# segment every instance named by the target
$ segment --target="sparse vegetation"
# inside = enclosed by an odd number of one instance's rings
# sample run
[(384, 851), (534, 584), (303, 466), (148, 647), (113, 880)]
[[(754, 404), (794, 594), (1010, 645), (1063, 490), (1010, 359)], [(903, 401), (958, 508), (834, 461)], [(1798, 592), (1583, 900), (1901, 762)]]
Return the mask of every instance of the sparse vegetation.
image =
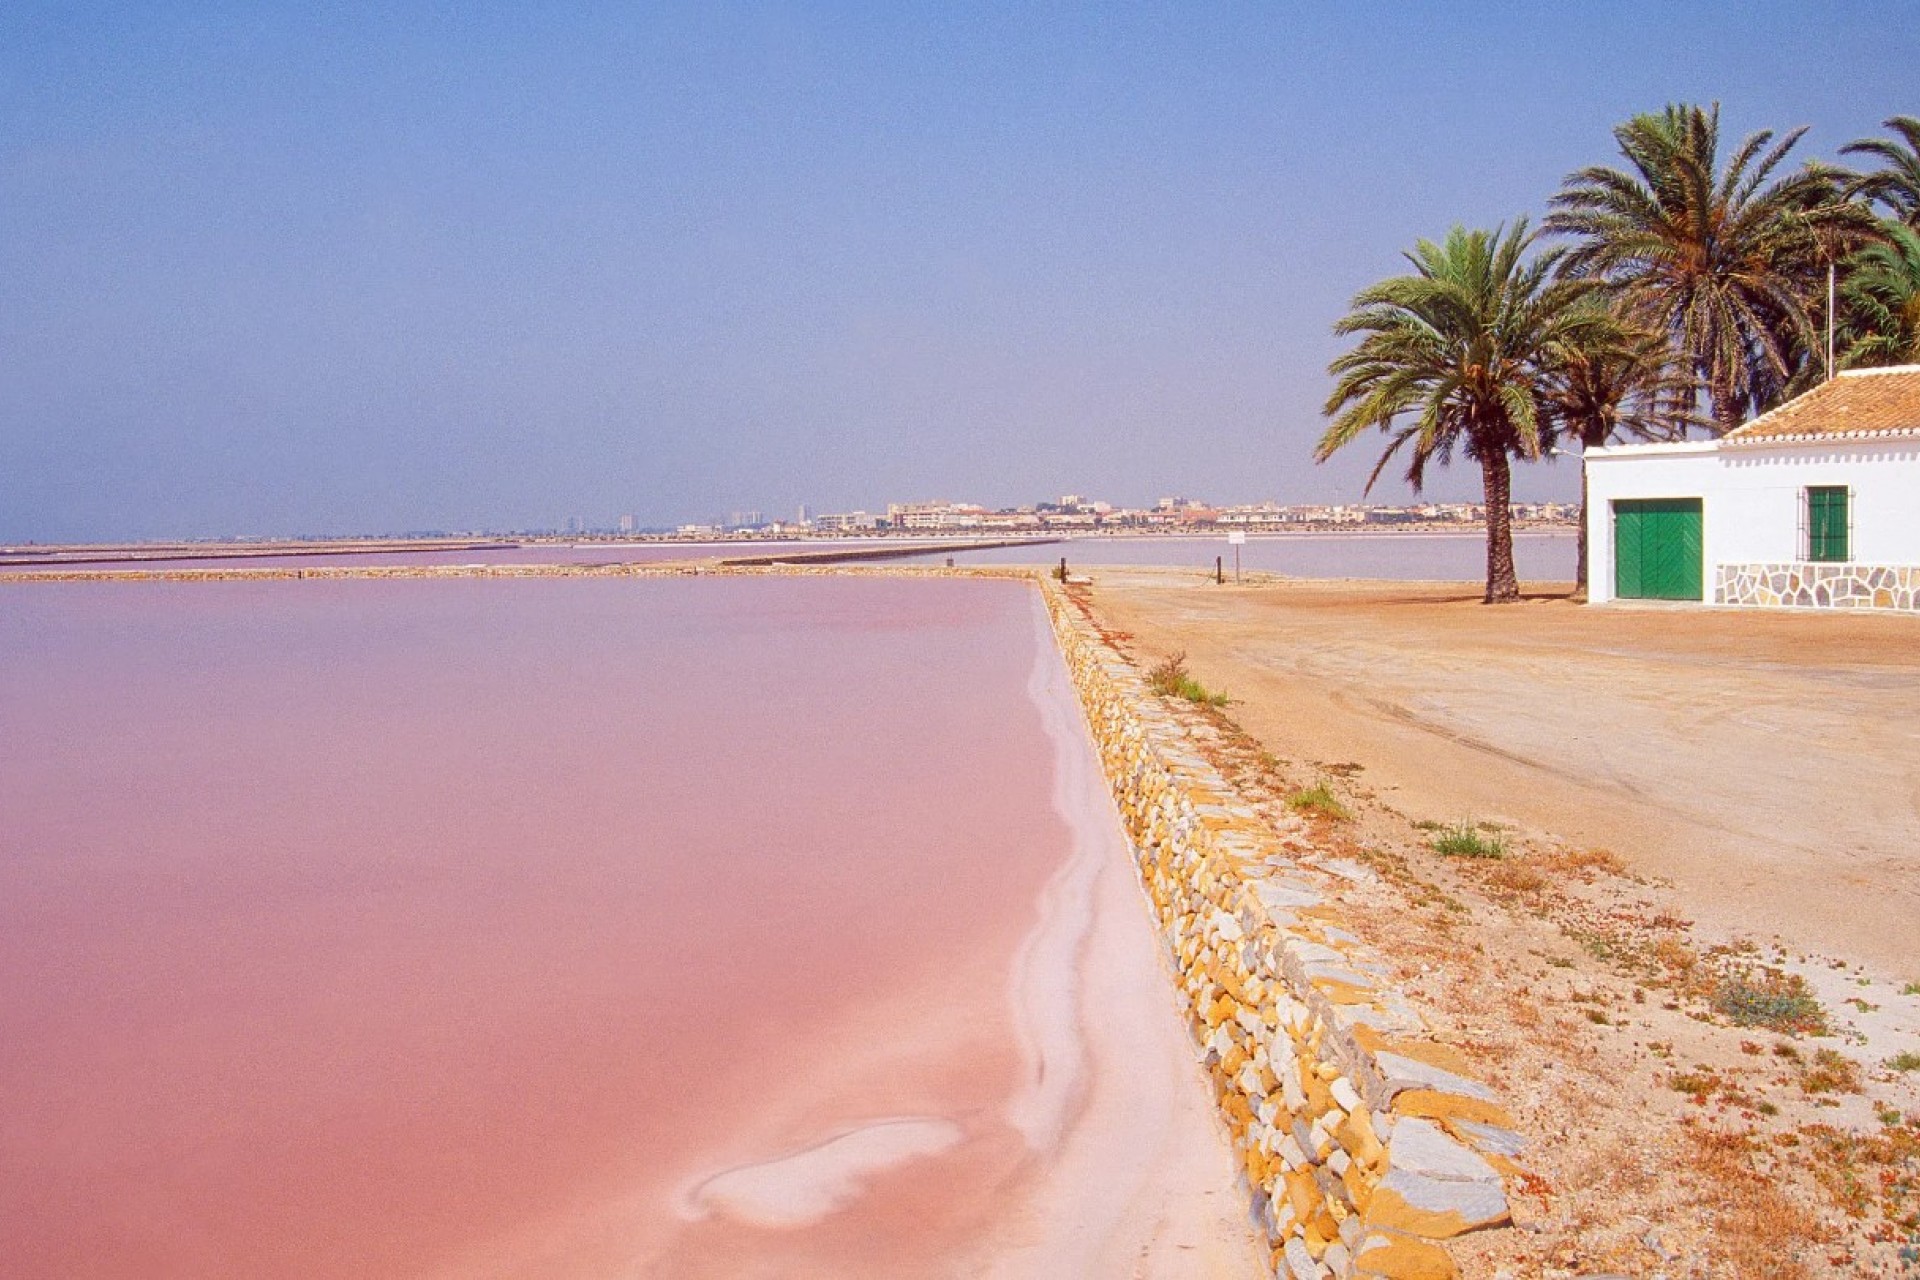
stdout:
[(1702, 1203), (1716, 1226), (1716, 1243), (1732, 1275), (1759, 1280), (1804, 1280), (1810, 1273), (1799, 1255), (1808, 1241), (1820, 1239), (1817, 1226), (1809, 1222), (1803, 1209), (1782, 1193), (1781, 1181), (1767, 1162), (1766, 1148), (1750, 1132), (1721, 1130), (1699, 1122), (1686, 1126), (1690, 1140), (1689, 1163), (1700, 1180)]
[(1330, 789), (1324, 780), (1310, 787), (1296, 790), (1287, 797), (1286, 803), (1293, 811), (1314, 813), (1338, 821), (1352, 820), (1352, 812)]
[(1488, 875), (1488, 881), (1496, 888), (1515, 894), (1528, 894), (1537, 892), (1546, 887), (1547, 880), (1537, 869), (1522, 862), (1501, 861)]
[(1225, 707), (1229, 700), (1225, 694), (1209, 691), (1185, 668), (1185, 652), (1177, 652), (1168, 656), (1148, 671), (1148, 683), (1151, 691), (1160, 696), (1181, 698), (1199, 705)]
[(1710, 1003), (1717, 1012), (1738, 1026), (1761, 1027), (1787, 1034), (1802, 1035), (1822, 1035), (1828, 1030), (1825, 1012), (1801, 976), (1774, 972), (1739, 971), (1722, 977), (1713, 990)]
[(1815, 1052), (1811, 1063), (1802, 1070), (1800, 1084), (1803, 1091), (1809, 1095), (1836, 1093), (1857, 1093), (1862, 1091), (1860, 1068), (1853, 1060), (1831, 1048), (1821, 1048)]
[(1920, 1069), (1920, 1053), (1909, 1051), (1904, 1051), (1887, 1060), (1887, 1065), (1891, 1070), (1902, 1073), (1912, 1072)]
[(1500, 837), (1484, 834), (1472, 823), (1462, 822), (1441, 832), (1431, 841), (1435, 852), (1448, 856), (1494, 859), (1504, 858), (1507, 852), (1505, 842)]
[(1856, 1218), (1878, 1217), (1912, 1239), (1920, 1242), (1920, 1119), (1889, 1120), (1883, 1115), (1880, 1133), (1864, 1133), (1822, 1125), (1806, 1126), (1801, 1131), (1809, 1142), (1811, 1170), (1844, 1211)]
[(1578, 875), (1588, 880), (1596, 873), (1619, 875), (1624, 873), (1625, 865), (1619, 856), (1603, 848), (1568, 849), (1550, 855), (1544, 860), (1557, 871)]

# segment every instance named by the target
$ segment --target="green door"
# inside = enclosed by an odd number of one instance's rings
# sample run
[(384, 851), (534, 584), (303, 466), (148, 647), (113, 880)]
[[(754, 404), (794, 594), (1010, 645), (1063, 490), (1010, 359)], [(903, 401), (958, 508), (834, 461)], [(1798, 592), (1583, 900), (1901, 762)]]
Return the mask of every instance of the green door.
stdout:
[(1703, 600), (1703, 520), (1701, 499), (1615, 500), (1614, 505), (1615, 594), (1618, 598)]

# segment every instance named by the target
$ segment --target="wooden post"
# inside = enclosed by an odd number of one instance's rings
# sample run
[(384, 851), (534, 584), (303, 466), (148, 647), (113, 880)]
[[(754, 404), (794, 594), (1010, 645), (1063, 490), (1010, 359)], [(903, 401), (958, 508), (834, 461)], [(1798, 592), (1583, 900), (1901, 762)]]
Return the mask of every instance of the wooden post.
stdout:
[(1223, 557), (1216, 555), (1216, 585), (1224, 584)]
[(1060, 560), (1058, 572), (1058, 577), (1060, 582), (1065, 583), (1068, 576), (1068, 566), (1066, 558), (1063, 556)]

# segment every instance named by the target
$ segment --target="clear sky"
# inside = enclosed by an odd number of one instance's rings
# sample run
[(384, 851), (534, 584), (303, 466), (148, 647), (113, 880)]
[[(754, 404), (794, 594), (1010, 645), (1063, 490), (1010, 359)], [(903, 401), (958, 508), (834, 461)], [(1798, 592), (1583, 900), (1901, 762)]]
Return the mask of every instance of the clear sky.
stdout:
[[(1902, 3), (919, 5), (144, 3), (122, 7), (12, 0), (0, 17), (0, 540), (50, 540), (528, 527), (633, 514), (659, 525), (752, 507), (777, 515), (943, 497), (1002, 505), (1076, 492), (1131, 505), (1176, 493), (1227, 501), (1356, 500), (1373, 454), (1312, 466), (1334, 318), (1417, 237), (1539, 212), (1566, 171), (1613, 158), (1611, 125), (1671, 100), (1722, 101), (1726, 131), (1810, 124), (1806, 154), (1829, 156), (1894, 113), (1920, 113), (1920, 10)], [(1572, 495), (1578, 473), (1566, 463), (1522, 469), (1521, 497)], [(1462, 497), (1478, 482), (1463, 469), (1429, 491)]]

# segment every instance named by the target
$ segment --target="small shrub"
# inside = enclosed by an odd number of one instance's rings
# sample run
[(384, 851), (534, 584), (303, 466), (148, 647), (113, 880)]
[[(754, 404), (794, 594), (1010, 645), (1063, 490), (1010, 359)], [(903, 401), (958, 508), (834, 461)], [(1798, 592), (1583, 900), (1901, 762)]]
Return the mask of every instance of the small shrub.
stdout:
[(1184, 652), (1176, 652), (1151, 668), (1148, 673), (1148, 685), (1152, 692), (1161, 696), (1182, 698), (1197, 704), (1219, 707), (1227, 705), (1228, 699), (1225, 694), (1209, 692), (1186, 669)]
[(1543, 889), (1547, 882), (1540, 872), (1520, 862), (1503, 862), (1493, 869), (1488, 878), (1490, 883), (1500, 889), (1517, 894), (1530, 894)]
[(1352, 812), (1330, 790), (1326, 782), (1322, 781), (1311, 787), (1294, 791), (1286, 800), (1288, 807), (1296, 811), (1316, 813), (1337, 821), (1351, 820)]
[(1671, 1088), (1697, 1101), (1703, 1101), (1720, 1088), (1720, 1082), (1711, 1069), (1703, 1068), (1696, 1071), (1671, 1073), (1668, 1082)]
[(1492, 859), (1504, 858), (1506, 854), (1505, 842), (1497, 836), (1484, 835), (1471, 823), (1463, 822), (1436, 835), (1431, 843), (1434, 850), (1442, 855)]
[(1809, 1095), (1832, 1093), (1858, 1093), (1862, 1091), (1860, 1071), (1857, 1064), (1836, 1050), (1823, 1048), (1816, 1051), (1812, 1064), (1803, 1071), (1800, 1082), (1802, 1090)]
[(1909, 1051), (1903, 1051), (1888, 1060), (1887, 1066), (1894, 1071), (1904, 1073), (1920, 1070), (1920, 1053)]
[(1911, 996), (1920, 995), (1920, 982), (1906, 982), (1901, 989), (1901, 994)]
[(1619, 856), (1603, 848), (1565, 850), (1551, 855), (1550, 860), (1560, 870), (1573, 873), (1621, 875), (1625, 870), (1625, 864)]
[(1746, 1027), (1761, 1027), (1788, 1034), (1820, 1035), (1828, 1031), (1825, 1012), (1802, 978), (1797, 975), (1770, 973), (1757, 975), (1743, 972), (1724, 976), (1714, 988), (1711, 998), (1713, 1009), (1736, 1025)]

